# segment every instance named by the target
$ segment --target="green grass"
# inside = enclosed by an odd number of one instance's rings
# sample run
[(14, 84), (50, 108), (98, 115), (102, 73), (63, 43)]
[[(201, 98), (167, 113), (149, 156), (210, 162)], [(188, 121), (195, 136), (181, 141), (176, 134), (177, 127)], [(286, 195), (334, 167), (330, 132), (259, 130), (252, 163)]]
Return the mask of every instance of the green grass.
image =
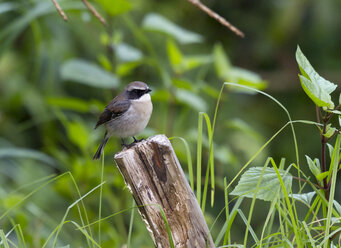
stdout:
[[(340, 229), (333, 218), (340, 218), (339, 209), (334, 205), (337, 173), (339, 168), (341, 136), (337, 135), (336, 141), (333, 149), (327, 179), (330, 184), (329, 200), (325, 198), (322, 188), (303, 172), (299, 163), (299, 155), (294, 125), (309, 125), (320, 126), (320, 124), (312, 121), (302, 120), (292, 120), (288, 111), (283, 105), (271, 96), (263, 92), (247, 87), (225, 82), (219, 94), (212, 121), (207, 113), (200, 112), (198, 118), (198, 130), (196, 144), (196, 169), (194, 173), (190, 145), (184, 138), (178, 137), (170, 138), (181, 140), (184, 146), (188, 168), (189, 180), (192, 190), (196, 190), (196, 196), (203, 213), (208, 216), (214, 207), (217, 195), (216, 184), (223, 188), (222, 197), (225, 205), (209, 224), (216, 247), (330, 247), (331, 238), (339, 234)], [(287, 122), (258, 149), (238, 171), (228, 183), (226, 176), (222, 183), (218, 182), (215, 174), (216, 168), (214, 149), (214, 133), (220, 102), (222, 98), (223, 89), (228, 86), (241, 87), (258, 92), (267, 97), (283, 109), (288, 118)], [(83, 194), (72, 172), (67, 172), (58, 176), (50, 175), (24, 185), (11, 193), (16, 194), (34, 186), (32, 191), (25, 193), (22, 198), (0, 216), (0, 221), (7, 218), (11, 220), (12, 229), (6, 233), (0, 228), (0, 247), (23, 247), (27, 246), (26, 236), (20, 224), (11, 218), (11, 213), (25, 204), (31, 198), (40, 191), (63, 178), (67, 177), (77, 197), (67, 208), (62, 217), (45, 239), (41, 247), (58, 247), (63, 238), (63, 231), (70, 226), (81, 234), (87, 247), (102, 247), (105, 227), (109, 218), (114, 218), (126, 212), (131, 211), (127, 226), (128, 230), (125, 243), (131, 248), (135, 242), (133, 233), (139, 225), (135, 219), (135, 209), (139, 207), (132, 203), (132, 206), (103, 217), (105, 175), (104, 160), (102, 160), (100, 171), (100, 183)], [(281, 133), (289, 127), (292, 132), (296, 161), (286, 166), (284, 158), (277, 164), (273, 158), (268, 158), (263, 165), (262, 172), (259, 177), (256, 186), (249, 191), (253, 193), (250, 201), (246, 201), (245, 195), (234, 196), (230, 194), (238, 179), (264, 150), (268, 147), (271, 142), (275, 142)], [(278, 196), (263, 205), (259, 211), (259, 196), (261, 181), (266, 179), (265, 168), (272, 168), (276, 173), (283, 197)], [(298, 178), (298, 195), (304, 196), (304, 192), (316, 192), (311, 202), (302, 202), (293, 197), (293, 189), (287, 187), (283, 180), (280, 170), (284, 170), (288, 174), (296, 173)], [(98, 209), (97, 216), (90, 214), (85, 200), (91, 196), (98, 196)], [(171, 248), (175, 246), (171, 232), (171, 227), (161, 207), (159, 206), (160, 213), (166, 228)], [(243, 239), (236, 240), (234, 236), (234, 225), (242, 225)], [(254, 228), (253, 221), (258, 217), (254, 214), (261, 213), (265, 217), (261, 227)], [(10, 240), (8, 236), (14, 232), (17, 238), (17, 244)], [(78, 213), (78, 221), (69, 215), (74, 210)], [(206, 164), (206, 173), (201, 172)], [(206, 126), (207, 139), (205, 135), (204, 125)], [(210, 192), (211, 200), (206, 199)], [(62, 116), (64, 123), (68, 121)]]
[[(340, 136), (337, 138), (329, 172), (328, 179), (332, 177), (331, 188), (331, 194), (328, 202), (300, 168), (299, 159), (299, 154), (294, 124), (302, 124), (320, 126), (320, 124), (315, 122), (304, 120), (295, 120), (293, 121), (287, 109), (279, 102), (274, 98), (266, 93), (244, 86), (238, 85), (231, 83), (224, 83), (219, 96), (214, 115), (214, 120), (211, 128), (209, 117), (204, 113), (199, 113), (197, 148), (197, 200), (202, 203), (202, 209), (205, 213), (205, 206), (204, 199), (206, 199), (208, 180), (208, 175), (211, 169), (211, 178), (214, 177), (213, 168), (207, 167), (204, 185), (204, 190), (201, 196), (201, 181), (202, 147), (203, 119), (205, 118), (208, 131), (209, 142), (210, 142), (208, 154), (210, 160), (214, 156), (212, 147), (213, 141), (213, 132), (219, 104), (224, 86), (232, 86), (245, 88), (262, 94), (269, 98), (281, 107), (285, 112), (289, 120), (286, 124), (261, 147), (239, 171), (235, 177), (228, 184), (224, 179), (225, 205), (225, 214), (226, 218), (225, 223), (217, 237), (215, 244), (218, 245), (223, 238), (222, 247), (228, 247), (231, 243), (229, 229), (227, 224), (231, 217), (232, 223), (236, 215), (231, 215), (228, 205), (232, 202), (227, 200), (228, 196), (227, 192), (234, 182), (254, 160), (287, 126), (291, 126), (296, 157), (296, 163), (291, 164), (288, 168), (289, 171), (291, 167), (296, 169), (299, 178), (304, 177), (305, 182), (302, 187), (301, 179), (299, 182), (299, 193), (305, 188), (309, 186), (318, 194), (312, 205), (308, 205), (307, 213), (303, 221), (301, 220), (297, 212), (297, 206), (298, 202), (292, 198), (292, 190), (285, 187), (277, 166), (273, 159), (268, 160), (264, 167), (265, 168), (270, 161), (277, 174), (279, 182), (284, 193), (284, 199), (274, 199), (271, 203), (262, 230), (261, 235), (259, 240), (251, 226), (255, 205), (257, 198), (258, 185), (256, 188), (249, 210), (249, 214), (247, 220), (242, 210), (238, 208), (235, 213), (239, 213), (239, 215), (246, 225), (246, 229), (243, 244), (244, 248), (249, 245), (248, 238), (250, 234), (256, 247), (267, 247), (271, 244), (278, 244), (278, 247), (290, 245), (290, 246), (305, 247), (309, 242), (314, 247), (318, 243), (325, 247), (329, 246), (329, 238), (333, 236), (329, 232), (331, 224), (331, 218), (334, 214), (336, 218), (338, 215), (333, 206), (337, 168), (340, 143), (339, 142)], [(312, 231), (319, 233), (323, 232), (323, 228), (314, 226), (315, 219), (325, 222), (325, 228), (324, 239), (313, 240)], [(321, 204), (328, 209), (327, 218), (321, 218), (319, 213)], [(279, 215), (279, 224), (278, 231), (272, 230), (274, 226), (276, 211)], [(315, 213), (308, 224), (307, 221), (312, 213)], [(273, 239), (277, 240), (272, 242), (267, 242), (268, 239)], [(284, 160), (280, 163), (280, 167), (284, 166)], [(209, 164), (214, 164), (209, 160)], [(288, 239), (290, 236), (295, 238)], [(333, 235), (338, 232), (334, 231)], [(218, 218), (222, 212), (219, 213)]]

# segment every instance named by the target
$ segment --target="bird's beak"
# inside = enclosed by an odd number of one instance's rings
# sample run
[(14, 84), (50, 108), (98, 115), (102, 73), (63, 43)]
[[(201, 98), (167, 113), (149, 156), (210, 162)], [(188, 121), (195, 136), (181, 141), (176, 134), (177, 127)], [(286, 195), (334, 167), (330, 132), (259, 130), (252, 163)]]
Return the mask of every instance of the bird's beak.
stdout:
[(148, 93), (152, 91), (149, 87), (146, 91), (146, 93)]

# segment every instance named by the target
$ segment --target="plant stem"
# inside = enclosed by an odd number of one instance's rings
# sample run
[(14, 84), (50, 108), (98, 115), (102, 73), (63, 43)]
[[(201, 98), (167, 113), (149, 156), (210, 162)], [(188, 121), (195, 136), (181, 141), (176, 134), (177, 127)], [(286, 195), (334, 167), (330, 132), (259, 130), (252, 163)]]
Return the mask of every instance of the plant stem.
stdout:
[[(293, 176), (292, 177), (293, 179), (304, 182), (309, 183), (309, 181), (305, 179), (299, 177)], [(310, 183), (313, 184), (316, 188), (323, 189), (325, 188), (323, 187), (321, 187), (321, 186), (314, 183)]]
[[(328, 117), (324, 117), (326, 118), (322, 118), (323, 124), (323, 130), (321, 136), (321, 166), (322, 172), (326, 172), (327, 171), (326, 164), (326, 156), (325, 151), (326, 153), (326, 147), (327, 139), (325, 135), (326, 133), (327, 124), (329, 120)], [(323, 190), (326, 200), (329, 201), (329, 188), (331, 187), (328, 187), (327, 179), (326, 176), (323, 180)], [(329, 207), (325, 206), (323, 208), (323, 216), (325, 217), (327, 216), (328, 208)], [(328, 239), (328, 242), (327, 247), (330, 247), (330, 239)]]
[(316, 104), (316, 113), (317, 123), (321, 123), (320, 120), (320, 109)]
[[(324, 124), (322, 133), (321, 142), (321, 160), (322, 172), (325, 172), (326, 170), (326, 160), (325, 156), (326, 142), (326, 137), (324, 135), (326, 132), (326, 124)], [(324, 182), (324, 186), (328, 185), (326, 183), (326, 177), (323, 182)]]
[[(324, 119), (324, 124), (321, 139), (321, 166), (322, 172), (326, 172), (327, 171), (326, 164), (326, 147), (327, 139), (325, 136), (327, 125), (327, 119)], [(329, 199), (329, 190), (326, 176), (323, 180), (324, 191), (327, 202)]]

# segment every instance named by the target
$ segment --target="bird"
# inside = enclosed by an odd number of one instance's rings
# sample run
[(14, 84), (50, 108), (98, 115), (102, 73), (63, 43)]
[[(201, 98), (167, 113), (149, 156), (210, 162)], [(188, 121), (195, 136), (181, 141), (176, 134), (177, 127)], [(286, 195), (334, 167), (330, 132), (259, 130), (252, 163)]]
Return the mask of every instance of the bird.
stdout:
[[(114, 98), (104, 109), (100, 115), (95, 127), (95, 129), (100, 126), (104, 125), (106, 132), (93, 158), (95, 160), (100, 158), (106, 144), (111, 136), (115, 136), (121, 138), (122, 142), (122, 146), (129, 146), (140, 141), (135, 138), (137, 134), (144, 130), (148, 123), (152, 113), (153, 107), (150, 94), (151, 90), (146, 83), (139, 81), (133, 81), (126, 86), (121, 93)], [(128, 137), (133, 137), (134, 141), (129, 145), (124, 142), (124, 138)]]

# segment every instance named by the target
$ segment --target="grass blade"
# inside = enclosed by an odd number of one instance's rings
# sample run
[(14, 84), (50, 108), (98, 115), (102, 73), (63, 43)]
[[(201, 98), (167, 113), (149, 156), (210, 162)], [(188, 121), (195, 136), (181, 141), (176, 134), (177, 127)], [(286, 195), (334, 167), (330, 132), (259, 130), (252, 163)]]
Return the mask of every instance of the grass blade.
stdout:
[(330, 247), (330, 242), (329, 238), (331, 219), (332, 215), (334, 198), (335, 194), (336, 182), (338, 169), (340, 150), (340, 146), (341, 136), (340, 133), (337, 137), (334, 148), (333, 155), (331, 160), (330, 169), (329, 169), (332, 173), (331, 172), (330, 176), (327, 181), (329, 182), (331, 176), (331, 184), (329, 198), (328, 208), (326, 221), (326, 225), (325, 238), (323, 242), (325, 248)]
[(168, 235), (170, 246), (172, 248), (176, 247), (174, 245), (173, 239), (171, 233), (170, 227), (166, 216), (161, 206), (159, 205), (158, 205), (161, 215), (165, 224), (166, 230)]
[(135, 202), (133, 199), (132, 205), (132, 209), (130, 219), (129, 229), (128, 236), (127, 244), (127, 248), (130, 248), (131, 246), (131, 240), (133, 225), (134, 220), (135, 208)]
[(193, 191), (194, 193), (194, 184), (193, 167), (192, 158), (189, 146), (187, 142), (184, 138), (180, 137), (170, 137), (172, 138), (168, 138), (171, 140), (176, 138), (181, 140), (185, 146), (186, 152), (187, 161), (189, 176), (190, 184)]
[(202, 126), (203, 118), (203, 114), (201, 113), (199, 113), (198, 124), (198, 129), (197, 148), (197, 172), (196, 170), (197, 176), (197, 188), (196, 186), (197, 194), (197, 198), (199, 205), (201, 202), (201, 167), (202, 149), (202, 131), (203, 127)]

